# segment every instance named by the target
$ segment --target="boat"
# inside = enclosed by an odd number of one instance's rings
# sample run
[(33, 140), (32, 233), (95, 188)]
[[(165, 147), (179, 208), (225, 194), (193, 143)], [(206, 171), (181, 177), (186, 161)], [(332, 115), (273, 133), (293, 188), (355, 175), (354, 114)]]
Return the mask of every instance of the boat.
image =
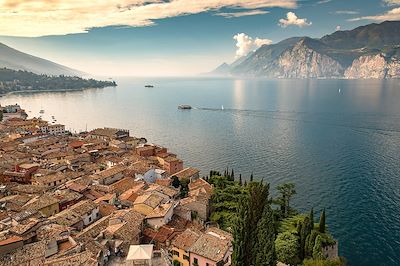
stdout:
[(145, 85), (146, 88), (153, 88), (155, 86), (153, 85)]
[(44, 112), (44, 110), (42, 109), (38, 112), (41, 114), (45, 113)]
[(222, 104), (221, 109), (222, 110), (224, 110), (224, 106)]
[(189, 110), (193, 108), (189, 105), (180, 105), (179, 104), (178, 109), (185, 110)]

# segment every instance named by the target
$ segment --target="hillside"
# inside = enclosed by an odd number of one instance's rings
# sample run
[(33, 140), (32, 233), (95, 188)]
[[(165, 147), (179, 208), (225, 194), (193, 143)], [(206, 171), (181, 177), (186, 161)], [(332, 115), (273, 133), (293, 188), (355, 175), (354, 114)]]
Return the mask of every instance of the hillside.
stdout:
[(31, 72), (38, 74), (55, 75), (78, 76), (82, 76), (84, 73), (50, 61), (37, 57), (21, 52), (1, 43), (0, 44), (0, 68), (7, 68), (17, 70), (23, 70)]
[(62, 76), (56, 76), (40, 75), (30, 72), (19, 70), (13, 70), (5, 68), (0, 68), (0, 94), (4, 94), (12, 92), (22, 91), (26, 92), (45, 91), (60, 91), (79, 90), (89, 88), (101, 88), (115, 86), (117, 84), (113, 81), (100, 81), (92, 79), (83, 79), (78, 77)]
[(400, 21), (388, 21), (378, 24), (374, 23), (347, 31), (339, 31), (316, 40), (308, 37), (296, 37), (287, 39), (275, 44), (262, 46), (254, 52), (239, 64), (230, 66), (229, 73), (236, 76), (257, 76), (273, 78), (347, 78), (351, 79), (364, 78), (400, 78)]

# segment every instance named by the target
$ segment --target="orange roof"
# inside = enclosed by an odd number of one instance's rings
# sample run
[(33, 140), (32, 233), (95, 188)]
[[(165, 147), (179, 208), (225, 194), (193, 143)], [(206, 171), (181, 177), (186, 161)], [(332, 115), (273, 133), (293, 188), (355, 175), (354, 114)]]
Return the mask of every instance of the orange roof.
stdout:
[(23, 238), (22, 238), (18, 236), (15, 236), (11, 237), (2, 241), (0, 241), (0, 246), (2, 246), (17, 242), (22, 241), (23, 241)]

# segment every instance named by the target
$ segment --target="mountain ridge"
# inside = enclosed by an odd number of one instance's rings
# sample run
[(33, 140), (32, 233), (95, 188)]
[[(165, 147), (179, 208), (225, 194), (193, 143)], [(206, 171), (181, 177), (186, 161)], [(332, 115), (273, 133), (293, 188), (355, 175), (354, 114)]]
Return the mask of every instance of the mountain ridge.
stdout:
[(0, 68), (7, 68), (15, 70), (22, 70), (38, 74), (54, 75), (56, 76), (60, 75), (71, 76), (82, 76), (86, 73), (56, 63), (45, 59), (22, 52), (4, 44), (0, 42)]
[(386, 21), (379, 24), (374, 23), (358, 27), (352, 30), (342, 31), (337, 31), (319, 38), (311, 38), (306, 36), (289, 38), (274, 44), (261, 46), (242, 62), (230, 67), (229, 75), (238, 76), (248, 76), (278, 78), (368, 78), (400, 78), (400, 21)]

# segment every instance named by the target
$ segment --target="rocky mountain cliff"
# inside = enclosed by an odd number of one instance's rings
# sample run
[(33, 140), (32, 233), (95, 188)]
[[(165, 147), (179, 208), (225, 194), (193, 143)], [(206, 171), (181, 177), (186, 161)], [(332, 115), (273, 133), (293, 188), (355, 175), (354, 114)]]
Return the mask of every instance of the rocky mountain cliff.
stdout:
[(338, 31), (330, 35), (326, 35), (320, 39), (314, 39), (306, 37), (290, 38), (273, 45), (264, 45), (250, 55), (238, 64), (230, 65), (228, 70), (224, 64), (224, 71), (236, 76), (257, 76), (275, 78), (347, 78), (351, 79), (366, 78), (400, 78), (400, 21), (388, 21), (380, 24), (371, 24), (348, 31)]

